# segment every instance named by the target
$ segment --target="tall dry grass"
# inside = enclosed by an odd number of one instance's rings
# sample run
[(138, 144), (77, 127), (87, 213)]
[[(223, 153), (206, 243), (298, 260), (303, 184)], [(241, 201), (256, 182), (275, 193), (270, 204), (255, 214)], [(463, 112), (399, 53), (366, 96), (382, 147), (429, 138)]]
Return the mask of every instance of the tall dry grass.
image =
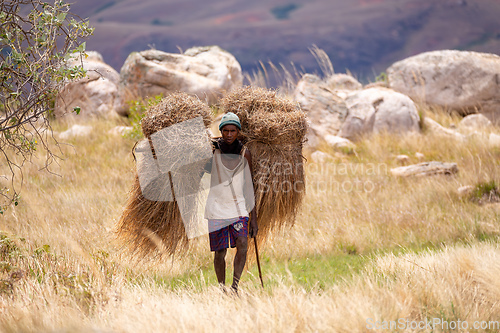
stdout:
[(285, 283), (267, 292), (256, 288), (247, 289), (237, 297), (223, 295), (214, 285), (197, 292), (188, 286), (182, 290), (173, 291), (157, 286), (150, 278), (137, 283), (130, 283), (123, 274), (118, 274), (105, 283), (96, 280), (74, 290), (69, 282), (48, 283), (26, 280), (19, 283), (13, 296), (1, 298), (0, 305), (2, 312), (0, 323), (3, 331), (56, 331), (81, 332), (106, 330), (125, 332), (148, 331), (191, 331), (210, 332), (224, 330), (253, 331), (312, 331), (367, 332), (377, 321), (381, 322), (407, 323), (399, 331), (413, 332), (452, 331), (444, 328), (443, 323), (431, 330), (415, 328), (413, 322), (441, 320), (449, 325), (460, 320), (472, 328), (475, 322), (486, 322), (491, 329), (480, 329), (476, 331), (498, 331), (500, 308), (497, 301), (500, 291), (497, 277), (500, 272), (500, 250), (497, 244), (487, 243), (468, 247), (448, 248), (438, 253), (409, 254), (402, 256), (382, 256), (373, 261), (362, 274), (349, 281), (336, 285), (325, 291), (306, 291), (300, 287)]
[[(241, 298), (226, 297), (208, 281), (207, 271), (213, 274), (207, 236), (192, 243), (190, 251), (172, 260), (144, 263), (139, 266), (118, 254), (112, 229), (121, 212), (133, 177), (132, 140), (107, 134), (116, 121), (92, 122), (95, 129), (89, 137), (72, 139), (61, 147), (64, 159), (52, 169), (53, 174), (39, 170), (43, 165), (42, 151), (24, 171), (24, 185), (19, 206), (10, 208), (0, 220), (0, 331), (86, 331), (95, 330), (129, 332), (141, 330), (205, 331), (241, 329), (245, 331), (335, 331), (344, 332), (367, 331), (367, 319), (382, 320), (441, 318), (451, 320), (497, 320), (500, 316), (497, 300), (500, 290), (495, 278), (499, 272), (499, 256), (500, 210), (498, 204), (480, 206), (458, 195), (457, 187), (493, 180), (500, 184), (500, 149), (491, 147), (479, 136), (460, 142), (427, 134), (400, 137), (382, 134), (361, 139), (354, 151), (335, 151), (325, 145), (319, 148), (333, 157), (321, 165), (314, 164), (307, 151), (305, 203), (294, 226), (274, 235), (261, 250), (266, 263), (294, 258), (312, 258), (316, 256), (365, 255), (370, 258), (361, 273), (321, 289), (304, 289), (287, 269), (277, 273), (278, 286), (258, 289), (258, 279), (243, 281)], [(458, 175), (411, 179), (397, 179), (389, 174), (389, 169), (398, 165), (394, 156), (404, 153), (417, 163), (416, 151), (425, 154), (424, 159), (458, 163)], [(348, 190), (335, 187), (344, 183), (373, 187)], [(181, 278), (190, 273), (192, 278), (173, 288), (167, 283)], [(61, 123), (54, 126), (57, 131), (64, 130), (69, 124)], [(441, 119), (453, 123), (455, 119), (440, 114)], [(334, 279), (333, 274), (324, 277), (325, 281)]]
[[(322, 163), (315, 163), (310, 158), (306, 166), (307, 199), (295, 227), (276, 236), (270, 246), (273, 255), (285, 258), (305, 252), (322, 254), (338, 251), (361, 254), (379, 250), (403, 247), (438, 246), (460, 242), (472, 242), (486, 238), (499, 236), (500, 230), (500, 210), (498, 205), (479, 206), (458, 195), (458, 187), (493, 181), (500, 182), (500, 149), (490, 147), (485, 138), (471, 137), (463, 143), (429, 134), (422, 135), (397, 136), (386, 134), (368, 137), (360, 142), (355, 150), (348, 154), (340, 154), (325, 145), (322, 150), (330, 154), (331, 158)], [(401, 179), (391, 176), (389, 169), (400, 166), (395, 156), (407, 153), (411, 163), (419, 163), (416, 153), (424, 154), (424, 161), (456, 162), (460, 171), (457, 175)]]
[[(244, 73), (244, 83), (254, 87), (269, 88), (276, 88), (279, 93), (286, 96), (293, 96), (296, 87), (298, 82), (306, 72), (303, 68), (297, 68), (293, 62), (288, 66), (281, 63), (277, 65), (271, 62), (265, 63), (260, 60), (258, 70), (251, 73)], [(321, 73), (315, 73), (326, 78), (327, 78), (335, 74), (333, 65), (329, 57), (326, 52), (315, 45), (313, 45), (309, 50), (315, 59), (320, 69)], [(350, 75), (353, 75), (348, 71), (346, 72)]]

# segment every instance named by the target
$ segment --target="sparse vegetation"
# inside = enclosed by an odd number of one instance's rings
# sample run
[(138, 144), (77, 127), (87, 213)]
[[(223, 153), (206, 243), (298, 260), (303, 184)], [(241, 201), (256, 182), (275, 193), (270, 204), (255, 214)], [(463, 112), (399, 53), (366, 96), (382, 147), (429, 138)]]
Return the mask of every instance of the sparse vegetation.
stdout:
[[(267, 88), (278, 87), (279, 93), (288, 96), (292, 96), (298, 81), (300, 80), (305, 73), (301, 70), (297, 69), (293, 63), (288, 67), (281, 63), (277, 65), (271, 62), (266, 64), (261, 61), (259, 63), (260, 67), (258, 71), (254, 71), (252, 74), (246, 73), (244, 74), (245, 84), (258, 87)], [(317, 45), (313, 45), (309, 50), (315, 59), (322, 72), (317, 75), (324, 77), (326, 79), (335, 74), (332, 62), (326, 52), (318, 47)], [(348, 70), (347, 74), (352, 76)]]
[(143, 138), (141, 126), (141, 121), (145, 114), (147, 108), (157, 104), (160, 102), (163, 96), (159, 95), (145, 100), (141, 100), (141, 99), (130, 101), (129, 104), (130, 105), (128, 118), (130, 121), (132, 128), (131, 132), (128, 132), (126, 136), (130, 138), (135, 140), (139, 140)]
[(383, 83), (387, 85), (388, 83), (388, 77), (386, 72), (382, 72), (376, 77), (375, 82), (378, 82)]
[(483, 203), (500, 202), (500, 191), (495, 181), (496, 180), (491, 180), (487, 182), (481, 182), (476, 185), (471, 195), (471, 198), (474, 202)]

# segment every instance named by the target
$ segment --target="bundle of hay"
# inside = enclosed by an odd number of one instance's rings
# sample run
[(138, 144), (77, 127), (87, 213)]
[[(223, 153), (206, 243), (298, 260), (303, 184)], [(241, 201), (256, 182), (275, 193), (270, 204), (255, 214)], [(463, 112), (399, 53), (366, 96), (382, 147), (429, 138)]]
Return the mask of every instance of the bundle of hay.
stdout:
[(252, 87), (244, 87), (234, 91), (223, 98), (220, 104), (224, 112), (232, 112), (238, 115), (242, 126), (241, 139), (252, 154), (252, 162), (254, 189), (256, 198), (256, 209), (257, 213), (260, 239), (264, 239), (274, 229), (293, 224), (297, 213), (305, 194), (305, 179), (302, 150), (307, 128), (306, 114), (298, 108), (296, 103), (278, 96), (275, 91)]
[[(162, 174), (151, 186), (155, 186), (159, 189), (147, 189), (152, 193), (157, 190), (160, 197), (164, 196), (161, 192), (171, 192), (174, 196), (172, 201), (163, 201), (159, 199), (152, 199), (141, 188), (137, 169), (134, 183), (130, 192), (129, 197), (121, 217), (117, 225), (117, 237), (125, 244), (125, 248), (130, 253), (139, 257), (167, 254), (172, 255), (177, 251), (185, 250), (189, 244), (185, 224), (186, 216), (182, 216), (179, 207), (179, 202), (183, 203), (175, 198), (175, 194), (180, 192), (180, 188), (175, 188), (177, 184), (186, 184), (186, 180), (191, 179), (194, 174), (201, 173), (204, 166), (204, 160), (199, 163), (193, 163), (185, 166), (180, 170), (174, 171), (174, 175), (166, 173)], [(208, 106), (197, 98), (183, 93), (174, 93), (161, 100), (159, 104), (152, 106), (145, 115), (141, 123), (143, 134), (149, 141), (153, 158), (166, 152), (154, 152), (152, 141), (152, 136), (159, 131), (168, 127), (197, 118), (202, 116), (204, 128), (208, 128), (212, 120), (211, 111)], [(182, 135), (175, 135), (168, 138), (175, 142), (168, 142), (170, 147), (183, 147)], [(183, 189), (184, 193), (196, 192), (196, 184), (191, 182), (193, 189)], [(207, 130), (203, 135), (208, 142), (211, 138)], [(147, 146), (147, 140), (142, 144)], [(173, 177), (177, 182), (171, 182)]]

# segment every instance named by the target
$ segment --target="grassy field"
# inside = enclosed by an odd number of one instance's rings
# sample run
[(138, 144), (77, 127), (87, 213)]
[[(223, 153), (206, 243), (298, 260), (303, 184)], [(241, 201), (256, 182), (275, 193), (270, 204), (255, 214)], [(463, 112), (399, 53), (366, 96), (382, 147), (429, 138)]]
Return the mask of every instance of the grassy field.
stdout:
[[(63, 159), (49, 171), (40, 171), (45, 158), (41, 150), (24, 170), (24, 183), (18, 207), (13, 205), (0, 219), (0, 332), (48, 331), (67, 332), (205, 331), (328, 331), (351, 332), (386, 331), (452, 331), (454, 325), (467, 323), (469, 331), (497, 331), (500, 324), (500, 241), (500, 205), (496, 203), (479, 204), (456, 193), (461, 185), (500, 184), (500, 149), (490, 147), (485, 139), (475, 136), (461, 142), (427, 133), (408, 136), (376, 135), (361, 140), (354, 151), (335, 151), (325, 145), (318, 148), (332, 156), (323, 163), (314, 163), (306, 149), (307, 195), (295, 225), (272, 236), (261, 250), (265, 288), (261, 289), (255, 262), (251, 260), (244, 273), (239, 297), (224, 295), (217, 287), (206, 235), (194, 241), (190, 251), (172, 259), (132, 261), (120, 252), (120, 245), (114, 241), (113, 227), (120, 215), (133, 179), (132, 139), (108, 134), (109, 130), (120, 123), (116, 120), (90, 122), (95, 129), (89, 137), (72, 139), (60, 147)], [(458, 175), (423, 178), (397, 179), (390, 174), (390, 169), (399, 165), (395, 157), (400, 154), (408, 155), (411, 163), (418, 163), (417, 152), (424, 154), (424, 161), (456, 162), (459, 169)], [(440, 112), (426, 114), (446, 125), (456, 124), (460, 119)], [(434, 330), (415, 326), (427, 321), (436, 323)], [(55, 131), (64, 131), (70, 124), (62, 122), (54, 124)], [(475, 320), (480, 329), (474, 330)]]

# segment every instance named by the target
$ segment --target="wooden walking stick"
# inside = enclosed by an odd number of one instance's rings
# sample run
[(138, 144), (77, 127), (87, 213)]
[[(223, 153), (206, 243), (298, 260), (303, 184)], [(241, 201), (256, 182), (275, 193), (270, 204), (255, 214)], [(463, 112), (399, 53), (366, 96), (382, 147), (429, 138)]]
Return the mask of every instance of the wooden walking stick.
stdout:
[(263, 288), (264, 288), (263, 279), (261, 269), (259, 257), (257, 241), (256, 236), (254, 236), (254, 240), (255, 246), (256, 256), (258, 267), (259, 275), (262, 287)]

